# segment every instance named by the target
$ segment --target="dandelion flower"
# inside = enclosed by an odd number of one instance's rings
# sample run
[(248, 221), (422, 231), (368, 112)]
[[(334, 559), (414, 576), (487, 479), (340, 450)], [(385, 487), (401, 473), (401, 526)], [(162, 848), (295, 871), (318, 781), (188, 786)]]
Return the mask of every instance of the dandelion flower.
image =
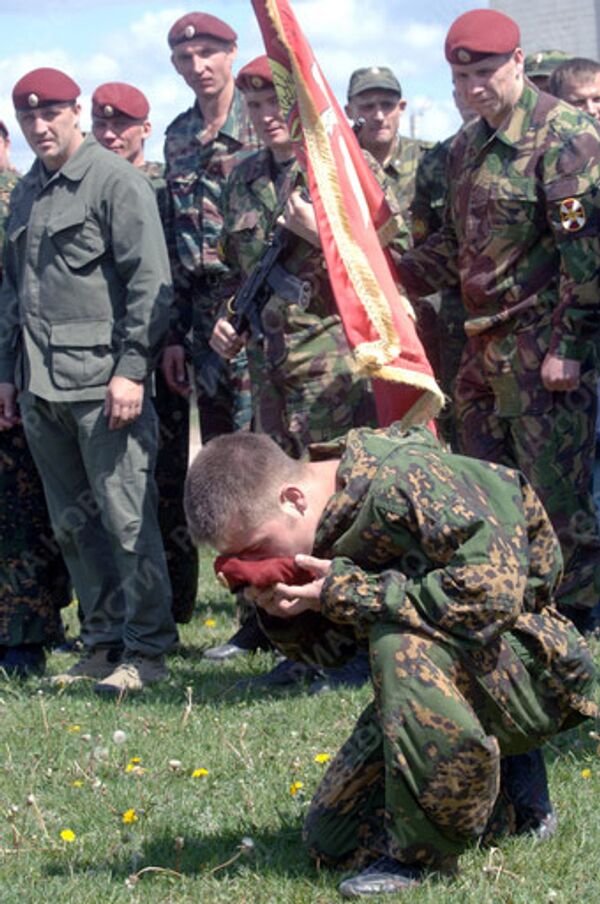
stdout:
[(134, 765), (139, 764), (140, 764), (142, 760), (141, 757), (137, 756), (130, 758), (130, 763)]
[(115, 744), (122, 744), (126, 741), (127, 735), (123, 730), (118, 729), (113, 732), (112, 739)]
[(209, 772), (205, 767), (201, 767), (194, 770), (191, 775), (192, 778), (201, 778), (207, 776)]
[(292, 796), (296, 796), (300, 790), (304, 787), (303, 782), (297, 781), (290, 785), (290, 793)]
[(581, 775), (584, 780), (587, 780), (591, 778), (592, 772), (590, 768), (585, 768), (581, 771)]
[(131, 808), (127, 810), (122, 814), (122, 820), (123, 824), (131, 824), (138, 821), (138, 817), (136, 813), (135, 809)]
[(216, 620), (211, 618), (209, 618), (204, 621), (204, 626), (211, 629), (216, 627)]
[(70, 829), (64, 829), (60, 832), (60, 836), (63, 841), (67, 843), (72, 843), (76, 840), (76, 836), (75, 832)]
[(67, 727), (67, 731), (71, 733), (77, 733), (81, 731), (81, 726), (77, 724), (72, 724)]
[(315, 755), (314, 760), (317, 763), (322, 764), (326, 763), (331, 759), (330, 754), (326, 753), (319, 753)]
[(71, 785), (74, 787), (78, 788), (83, 786), (84, 782), (81, 780), (77, 779), (72, 781)]

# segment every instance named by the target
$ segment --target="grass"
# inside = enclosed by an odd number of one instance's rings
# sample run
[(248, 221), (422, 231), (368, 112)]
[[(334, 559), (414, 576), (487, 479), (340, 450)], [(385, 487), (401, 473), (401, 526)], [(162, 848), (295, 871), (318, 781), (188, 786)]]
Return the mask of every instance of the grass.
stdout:
[[(83, 684), (61, 690), (39, 681), (0, 683), (0, 904), (121, 904), (222, 904), (327, 904), (338, 901), (339, 874), (315, 868), (303, 849), (299, 832), (308, 801), (327, 765), (314, 762), (318, 753), (335, 753), (370, 696), (369, 689), (333, 692), (313, 698), (302, 691), (274, 694), (239, 689), (236, 682), (273, 664), (268, 653), (215, 667), (203, 662), (201, 649), (226, 639), (232, 631), (232, 607), (203, 562), (202, 601), (196, 618), (182, 630), (183, 651), (171, 658), (171, 679), (139, 696), (118, 702), (98, 698)], [(544, 904), (600, 901), (597, 843), (600, 836), (600, 748), (589, 727), (561, 736), (547, 751), (552, 794), (559, 813), (561, 830), (552, 841), (540, 845), (527, 838), (510, 839), (493, 851), (472, 850), (462, 858), (460, 876), (452, 883), (430, 882), (400, 898), (418, 904)], [(49, 660), (49, 674), (61, 672), (71, 660), (57, 653)], [(296, 781), (303, 784), (294, 796), (289, 789)], [(75, 835), (71, 842), (60, 836), (67, 829)]]

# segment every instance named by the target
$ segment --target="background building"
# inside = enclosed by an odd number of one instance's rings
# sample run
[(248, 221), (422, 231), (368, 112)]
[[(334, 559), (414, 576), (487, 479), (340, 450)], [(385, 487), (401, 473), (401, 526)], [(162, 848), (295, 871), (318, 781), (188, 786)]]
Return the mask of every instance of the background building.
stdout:
[(559, 49), (575, 56), (600, 60), (600, 0), (490, 0), (490, 7), (505, 13), (513, 18), (520, 26), (522, 38), (522, 45), (526, 54), (539, 50)]

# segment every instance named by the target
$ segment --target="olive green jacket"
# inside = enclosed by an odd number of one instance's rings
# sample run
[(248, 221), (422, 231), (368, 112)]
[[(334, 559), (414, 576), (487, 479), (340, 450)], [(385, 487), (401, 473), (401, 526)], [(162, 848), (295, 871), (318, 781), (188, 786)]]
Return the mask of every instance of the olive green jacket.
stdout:
[(149, 379), (166, 330), (172, 292), (167, 253), (154, 193), (148, 179), (123, 160), (103, 149), (90, 135), (57, 173), (49, 174), (38, 159), (13, 192), (4, 255), (4, 280), (0, 296), (0, 381), (12, 383), (50, 401), (84, 401), (104, 398), (107, 384), (114, 374), (138, 381)]

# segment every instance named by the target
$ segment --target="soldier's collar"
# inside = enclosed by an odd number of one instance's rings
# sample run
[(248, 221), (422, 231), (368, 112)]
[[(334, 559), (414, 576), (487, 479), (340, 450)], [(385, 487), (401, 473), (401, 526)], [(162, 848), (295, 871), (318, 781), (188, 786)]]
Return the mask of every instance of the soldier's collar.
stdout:
[(495, 133), (495, 137), (507, 144), (513, 146), (521, 142), (530, 125), (531, 118), (539, 99), (539, 91), (530, 83), (526, 81), (520, 97), (512, 111), (505, 121)]

